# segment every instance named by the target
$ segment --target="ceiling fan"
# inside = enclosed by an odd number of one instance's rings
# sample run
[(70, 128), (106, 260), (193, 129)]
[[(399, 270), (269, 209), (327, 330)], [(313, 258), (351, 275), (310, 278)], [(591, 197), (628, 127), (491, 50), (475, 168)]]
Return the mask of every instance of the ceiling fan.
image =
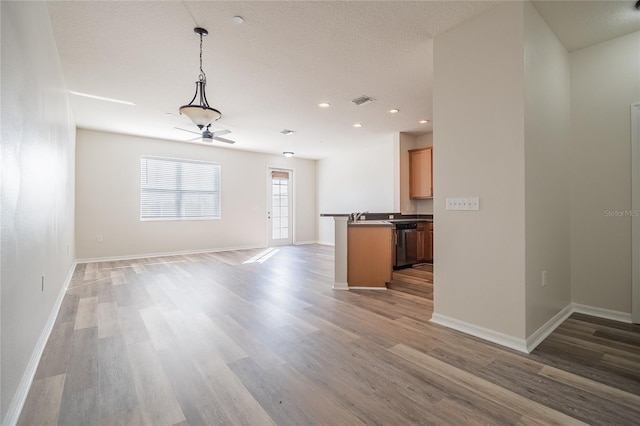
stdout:
[(226, 143), (234, 145), (235, 141), (228, 139), (220, 137), (222, 136), (231, 133), (231, 131), (225, 129), (216, 131), (210, 131), (210, 125), (207, 125), (205, 129), (201, 133), (190, 130), (177, 127), (173, 127), (176, 129), (200, 135), (200, 137), (194, 138), (188, 141), (195, 141), (200, 139), (203, 142), (210, 142), (217, 141)]

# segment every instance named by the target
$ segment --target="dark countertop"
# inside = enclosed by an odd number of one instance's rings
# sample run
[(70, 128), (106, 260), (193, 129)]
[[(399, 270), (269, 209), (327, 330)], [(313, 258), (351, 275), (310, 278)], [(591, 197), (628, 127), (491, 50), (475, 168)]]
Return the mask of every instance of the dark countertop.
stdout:
[[(349, 220), (348, 226), (352, 226), (385, 227), (394, 226), (394, 224), (400, 223), (423, 222), (434, 222), (433, 214), (426, 214), (420, 215), (416, 214), (410, 215), (404, 215), (400, 213), (375, 213), (367, 212), (362, 215), (365, 216), (365, 220), (360, 220), (356, 222)], [(351, 213), (321, 213), (320, 217), (351, 217)], [(393, 220), (389, 218), (393, 216)]]
[(349, 220), (348, 226), (355, 226), (359, 227), (366, 226), (387, 226), (392, 227), (396, 224), (401, 223), (433, 223), (433, 219), (395, 219), (391, 220), (367, 220), (354, 222)]
[[(411, 214), (405, 215), (395, 212), (384, 213), (366, 212), (362, 214), (366, 217), (366, 221), (372, 220), (377, 221), (404, 222), (408, 222), (415, 221), (413, 222), (426, 221), (433, 221), (433, 214)], [(349, 213), (321, 213), (320, 217), (348, 217), (352, 215)], [(393, 216), (392, 220), (389, 216)]]
[(348, 226), (360, 227), (392, 227), (395, 225), (391, 222), (393, 221), (371, 220), (366, 220), (364, 221), (350, 222), (349, 221)]

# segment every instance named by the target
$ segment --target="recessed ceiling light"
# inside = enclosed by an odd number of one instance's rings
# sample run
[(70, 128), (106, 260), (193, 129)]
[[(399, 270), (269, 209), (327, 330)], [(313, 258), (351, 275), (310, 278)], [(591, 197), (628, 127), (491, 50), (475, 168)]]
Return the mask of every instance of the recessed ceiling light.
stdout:
[(321, 108), (326, 108), (330, 107), (330, 103), (324, 102), (320, 103), (317, 105)]
[(428, 124), (429, 122), (429, 120), (420, 120), (419, 123), (422, 124)]
[(284, 135), (290, 135), (296, 132), (293, 130), (287, 129), (283, 129), (280, 133)]
[(352, 127), (359, 128), (360, 128), (364, 125), (361, 123), (356, 123), (352, 125), (354, 126)]
[(234, 23), (238, 24), (242, 24), (244, 21), (243, 17), (238, 15), (237, 15), (232, 18), (232, 19)]
[(399, 111), (399, 109), (394, 109), (396, 108), (388, 110), (389, 113), (394, 114), (398, 113)]
[(135, 105), (134, 103), (127, 101), (120, 100), (93, 95), (73, 91), (69, 91), (69, 94), (70, 93), (77, 96), (85, 97), (93, 99), (106, 101), (123, 104), (128, 105)]
[(284, 154), (283, 155), (288, 158), (293, 157), (294, 153), (295, 152), (286, 151), (282, 153)]

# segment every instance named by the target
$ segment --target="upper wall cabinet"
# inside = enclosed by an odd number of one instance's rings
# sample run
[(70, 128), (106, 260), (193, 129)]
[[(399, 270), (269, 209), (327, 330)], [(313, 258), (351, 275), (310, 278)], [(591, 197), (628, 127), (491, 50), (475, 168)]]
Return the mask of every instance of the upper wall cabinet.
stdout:
[(429, 147), (420, 149), (409, 150), (409, 170), (410, 180), (409, 190), (411, 199), (424, 199), (433, 197), (432, 170), (432, 147)]

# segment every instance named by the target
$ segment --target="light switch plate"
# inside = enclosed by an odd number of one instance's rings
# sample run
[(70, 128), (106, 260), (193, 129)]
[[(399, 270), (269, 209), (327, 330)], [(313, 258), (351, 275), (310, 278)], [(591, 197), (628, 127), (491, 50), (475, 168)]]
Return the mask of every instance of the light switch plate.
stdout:
[(479, 210), (479, 197), (469, 197), (467, 198), (446, 198), (446, 210)]

